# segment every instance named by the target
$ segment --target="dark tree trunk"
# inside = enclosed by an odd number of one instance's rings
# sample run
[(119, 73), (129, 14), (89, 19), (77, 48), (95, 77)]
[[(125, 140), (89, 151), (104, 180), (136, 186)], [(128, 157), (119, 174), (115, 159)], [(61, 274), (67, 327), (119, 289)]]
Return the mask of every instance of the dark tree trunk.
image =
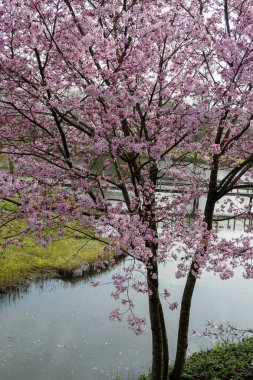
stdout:
[(162, 306), (160, 300), (158, 288), (158, 272), (157, 263), (152, 259), (152, 269), (147, 270), (148, 285), (151, 292), (149, 295), (149, 311), (151, 327), (152, 335), (152, 361), (151, 380), (168, 380), (168, 367), (169, 357), (167, 337), (165, 324), (164, 319)]
[[(187, 278), (182, 298), (181, 304), (179, 324), (176, 357), (173, 369), (169, 379), (174, 380), (179, 380), (181, 379), (186, 357), (188, 345), (188, 335), (190, 314), (192, 298), (196, 282), (196, 277), (193, 273), (198, 273), (198, 266), (197, 262), (193, 259)], [(214, 209), (215, 208), (216, 198), (215, 190), (217, 182), (217, 167), (215, 167), (211, 173), (209, 184), (209, 189), (204, 213), (205, 217), (205, 221), (207, 224), (207, 231), (212, 229)], [(207, 247), (208, 242), (204, 242)]]
[(156, 271), (148, 269), (148, 284), (151, 291), (149, 295), (149, 311), (151, 327), (152, 335), (152, 361), (151, 380), (162, 380), (163, 364), (163, 346), (162, 329), (160, 317), (160, 303), (158, 291), (158, 281), (151, 276)]
[[(151, 250), (154, 256), (150, 260), (147, 269), (147, 277), (148, 287), (150, 291), (149, 296), (149, 312), (152, 335), (152, 365), (151, 380), (168, 380), (168, 369), (169, 357), (167, 337), (162, 306), (160, 300), (159, 292), (158, 271), (157, 259), (158, 245), (152, 241), (147, 243), (147, 245)], [(154, 211), (156, 203), (155, 192), (154, 192), (153, 196), (147, 198), (144, 206), (143, 206), (145, 218), (149, 223), (150, 227), (154, 232), (157, 237), (156, 215)], [(149, 177), (155, 189), (157, 179), (158, 169), (156, 164), (154, 161), (149, 168)]]
[(177, 344), (177, 348), (176, 357), (173, 369), (170, 378), (172, 380), (180, 380), (181, 378), (186, 356), (188, 345), (188, 335), (189, 323), (191, 304), (194, 288), (196, 283), (196, 277), (191, 273), (194, 267), (194, 263), (192, 263), (190, 272), (189, 272), (183, 294), (182, 298), (180, 314), (179, 326)]
[(168, 342), (166, 329), (163, 311), (163, 309), (160, 301), (160, 318), (162, 331), (163, 349), (163, 365), (162, 380), (166, 380), (168, 379), (169, 367), (169, 355)]

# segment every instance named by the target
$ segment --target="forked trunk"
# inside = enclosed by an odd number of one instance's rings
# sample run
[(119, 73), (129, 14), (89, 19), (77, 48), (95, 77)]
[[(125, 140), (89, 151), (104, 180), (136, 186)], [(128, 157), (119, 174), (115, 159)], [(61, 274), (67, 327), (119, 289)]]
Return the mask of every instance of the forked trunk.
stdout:
[(157, 265), (153, 263), (153, 267), (152, 272), (149, 268), (147, 272), (148, 282), (149, 288), (151, 291), (149, 295), (149, 311), (151, 327), (152, 335), (152, 359), (151, 380), (168, 380), (168, 345), (165, 324), (164, 320), (162, 307), (159, 296), (158, 287), (158, 281), (156, 277), (157, 273)]

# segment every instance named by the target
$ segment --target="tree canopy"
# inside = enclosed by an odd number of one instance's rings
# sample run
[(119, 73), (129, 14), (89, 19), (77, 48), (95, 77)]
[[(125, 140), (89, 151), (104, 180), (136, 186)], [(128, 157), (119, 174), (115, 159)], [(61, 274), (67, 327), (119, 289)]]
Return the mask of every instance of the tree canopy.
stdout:
[[(160, 297), (158, 264), (164, 263), (169, 259), (180, 260), (176, 276), (187, 276), (185, 296), (182, 301), (177, 361), (172, 376), (173, 380), (180, 379), (186, 352), (190, 305), (195, 283), (203, 268), (219, 272), (224, 279), (233, 275), (233, 267), (244, 264), (246, 277), (251, 278), (253, 273), (250, 235), (242, 236), (241, 241), (221, 239), (213, 227), (214, 211), (218, 201), (222, 210), (233, 215), (245, 215), (251, 211), (251, 204), (233, 202), (224, 196), (235, 189), (250, 186), (253, 160), (252, 139), (253, 98), (252, 93), (253, 49), (253, 12), (250, 0), (172, 0), (93, 0), (2, 0), (0, 11), (1, 42), (0, 47), (0, 154), (8, 157), (9, 167), (1, 170), (0, 195), (2, 199), (17, 204), (15, 218), (27, 221), (22, 234), (33, 233), (39, 244), (46, 244), (53, 237), (52, 230), (61, 236), (63, 226), (71, 227), (71, 221), (78, 220), (82, 234), (105, 241), (105, 253), (113, 252), (115, 258), (123, 254), (132, 259), (123, 272), (112, 279), (116, 288), (113, 298), (120, 300), (128, 314), (128, 325), (138, 334), (142, 332), (143, 317), (135, 315), (131, 298), (126, 295), (129, 288), (148, 294), (152, 337), (153, 362), (152, 380), (168, 379), (168, 346)], [(185, 216), (189, 215), (191, 203), (200, 196), (206, 196), (205, 210), (195, 210), (190, 225), (186, 223)], [(1, 210), (1, 226), (6, 226), (13, 217), (13, 211)], [(111, 319), (122, 320), (122, 311), (118, 308), (111, 313)], [(158, 191), (164, 178), (171, 191)], [(100, 266), (110, 265), (108, 255), (100, 259)], [(11, 235), (5, 242), (18, 243), (19, 237)], [(143, 282), (135, 277), (135, 269), (143, 273)], [(165, 289), (162, 295), (170, 300), (169, 291)], [(169, 304), (171, 310), (177, 306), (172, 300)]]

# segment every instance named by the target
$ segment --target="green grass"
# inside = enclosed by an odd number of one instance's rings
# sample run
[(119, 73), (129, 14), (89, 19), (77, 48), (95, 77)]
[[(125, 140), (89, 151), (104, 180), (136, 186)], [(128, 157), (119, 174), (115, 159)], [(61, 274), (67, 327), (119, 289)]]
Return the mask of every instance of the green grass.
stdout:
[[(98, 255), (102, 253), (104, 248), (104, 244), (95, 240), (90, 239), (83, 234), (79, 232), (79, 238), (76, 237), (76, 231), (64, 227), (64, 237), (60, 240), (53, 240), (45, 249), (37, 245), (32, 234), (27, 237), (21, 237), (26, 225), (25, 220), (16, 220), (16, 214), (18, 207), (15, 203), (5, 200), (1, 200), (0, 205), (0, 211), (4, 214), (3, 221), (6, 213), (10, 221), (6, 224), (4, 223), (0, 231), (0, 291), (8, 287), (14, 287), (23, 282), (29, 277), (39, 275), (42, 273), (48, 273), (61, 270), (70, 272), (79, 267), (82, 262), (92, 263), (97, 259)], [(21, 241), (21, 246), (10, 244), (5, 248), (1, 248), (8, 237), (16, 237)], [(71, 222), (70, 227), (83, 230), (78, 223)], [(92, 236), (92, 229), (84, 229), (85, 232)], [(48, 230), (48, 234), (54, 235), (54, 230)], [(15, 196), (10, 199), (16, 201)]]
[(247, 338), (238, 343), (224, 344), (218, 344), (213, 348), (207, 351), (196, 352), (187, 359), (182, 380), (253, 380), (253, 338)]
[(8, 158), (6, 154), (0, 154), (0, 168), (7, 168), (9, 167), (9, 163)]
[[(66, 232), (66, 236), (60, 240), (52, 241), (45, 249), (37, 245), (32, 237), (28, 237), (23, 239), (21, 248), (15, 245), (9, 245), (5, 248), (0, 248), (0, 289), (7, 287), (16, 285), (33, 274), (49, 273), (60, 269), (67, 271), (71, 271), (79, 267), (82, 262), (92, 263), (97, 259), (98, 255), (103, 252), (104, 244), (93, 240), (81, 237), (76, 239), (73, 234), (74, 233)], [(2, 231), (1, 238), (4, 238)]]
[[(244, 338), (240, 343), (221, 344), (217, 344), (211, 350), (196, 352), (187, 358), (182, 378), (182, 380), (253, 380), (253, 338)], [(151, 374), (141, 375), (137, 380), (151, 380)], [(119, 375), (115, 380), (120, 380)]]

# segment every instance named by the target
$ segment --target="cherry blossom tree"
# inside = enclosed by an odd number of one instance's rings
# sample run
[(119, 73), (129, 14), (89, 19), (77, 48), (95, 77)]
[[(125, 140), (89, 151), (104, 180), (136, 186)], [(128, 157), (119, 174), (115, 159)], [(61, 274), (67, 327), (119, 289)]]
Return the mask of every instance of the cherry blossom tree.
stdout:
[[(118, 320), (127, 312), (129, 325), (137, 335), (142, 332), (143, 318), (135, 314), (128, 288), (147, 294), (152, 335), (152, 380), (164, 380), (168, 378), (169, 352), (161, 296), (168, 300), (171, 310), (176, 307), (167, 290), (159, 291), (159, 266), (171, 259), (181, 259), (176, 276), (188, 276), (181, 306), (176, 362), (171, 376), (173, 380), (180, 379), (186, 354), (191, 301), (196, 281), (204, 268), (218, 272), (225, 278), (232, 274), (229, 264), (245, 263), (246, 277), (252, 277), (250, 237), (246, 237), (242, 242), (221, 240), (213, 228), (215, 206), (233, 189), (250, 185), (253, 156), (250, 140), (252, 136), (252, 93), (251, 89), (253, 17), (250, 1), (151, 0), (1, 0), (0, 87), (1, 91), (0, 126), (1, 136), (0, 153), (9, 157), (9, 167), (1, 171), (0, 188), (2, 200), (16, 204), (15, 216), (5, 208), (1, 213), (2, 227), (14, 218), (27, 221), (22, 235), (33, 233), (39, 244), (46, 244), (52, 237), (53, 229), (60, 237), (65, 227), (105, 243), (105, 256), (96, 264), (103, 267), (113, 264), (114, 260), (108, 260), (108, 252), (113, 252), (115, 258), (124, 254), (131, 259), (121, 273), (113, 277), (115, 291), (111, 296), (121, 301), (122, 308), (112, 310), (111, 319)], [(205, 212), (196, 209), (190, 226), (184, 221), (193, 200), (206, 194)], [(249, 212), (249, 204), (239, 210), (236, 203), (225, 206), (223, 201), (220, 207), (228, 207), (233, 214)], [(169, 191), (160, 191), (161, 181), (169, 178)], [(191, 163), (193, 155), (202, 169), (197, 171)], [(18, 236), (10, 236), (6, 242), (18, 243)], [(227, 174), (219, 176), (225, 169)]]
[[(252, 69), (253, 53), (251, 46), (253, 30), (250, 26), (252, 13), (250, 3), (246, 1), (224, 1), (214, 3), (209, 2), (201, 3), (197, 16), (195, 4), (182, 6), (193, 20), (201, 14), (205, 20), (204, 27), (211, 41), (207, 48), (202, 50), (203, 60), (203, 65), (199, 73), (202, 77), (202, 83), (207, 87), (202, 98), (204, 103), (208, 103), (210, 108), (208, 113), (211, 118), (207, 121), (206, 136), (202, 139), (199, 151), (204, 162), (204, 168), (210, 168), (205, 180), (207, 190), (203, 218), (206, 227), (202, 234), (202, 242), (195, 250), (192, 257), (190, 266), (186, 265), (177, 275), (182, 276), (188, 271), (181, 305), (176, 358), (171, 378), (175, 380), (181, 378), (188, 342), (188, 333), (191, 302), (195, 285), (203, 267), (219, 273), (222, 279), (227, 279), (233, 276), (235, 267), (239, 265), (244, 266), (244, 278), (252, 278), (252, 245), (250, 236), (242, 236), (238, 239), (219, 239), (213, 228), (215, 208), (231, 215), (222, 219), (224, 220), (246, 215), (251, 213), (252, 202), (247, 203), (238, 193), (237, 202), (225, 197), (231, 191), (250, 188), (252, 181), (252, 162), (253, 158), (251, 145), (252, 131), (252, 79), (250, 74)], [(209, 151), (209, 157), (205, 157), (202, 150), (204, 141), (211, 146), (214, 152)]]

